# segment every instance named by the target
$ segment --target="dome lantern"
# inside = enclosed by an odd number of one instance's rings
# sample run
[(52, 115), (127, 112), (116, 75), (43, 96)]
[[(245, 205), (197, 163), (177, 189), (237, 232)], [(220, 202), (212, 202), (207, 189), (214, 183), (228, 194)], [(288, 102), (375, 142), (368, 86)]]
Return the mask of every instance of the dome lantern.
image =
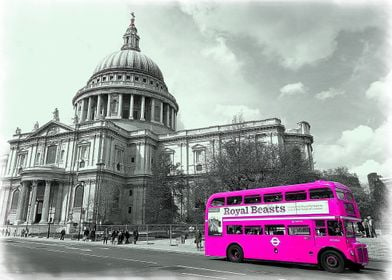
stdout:
[(124, 43), (121, 49), (122, 50), (134, 50), (140, 52), (139, 43), (140, 38), (137, 33), (137, 29), (135, 25), (135, 16), (133, 12), (132, 11), (131, 16), (132, 16), (130, 25), (129, 26), (126, 31), (126, 32), (123, 37)]

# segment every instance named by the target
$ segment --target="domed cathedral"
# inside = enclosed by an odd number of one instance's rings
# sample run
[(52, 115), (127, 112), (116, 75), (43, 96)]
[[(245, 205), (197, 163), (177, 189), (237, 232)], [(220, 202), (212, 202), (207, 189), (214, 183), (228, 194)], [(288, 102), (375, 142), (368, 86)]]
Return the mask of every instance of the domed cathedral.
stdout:
[[(75, 232), (80, 224), (142, 224), (146, 222), (145, 210), (148, 203), (154, 203), (146, 200), (147, 183), (151, 177), (151, 164), (154, 153), (159, 147), (169, 154), (173, 163), (178, 165), (187, 179), (189, 195), (195, 186), (195, 180), (207, 171), (207, 155), (216, 153), (220, 148), (221, 143), (240, 130), (245, 135), (266, 143), (271, 143), (286, 147), (299, 147), (303, 155), (312, 165), (312, 148), (313, 138), (310, 133), (310, 125), (306, 122), (298, 122), (298, 128), (287, 130), (277, 118), (234, 124), (195, 129), (176, 131), (176, 120), (179, 107), (173, 95), (169, 92), (160, 69), (152, 59), (141, 53), (139, 45), (140, 38), (133, 17), (123, 37), (123, 44), (120, 50), (106, 56), (97, 66), (85, 86), (76, 93), (72, 100), (75, 115), (73, 124), (61, 123), (57, 108), (53, 113), (52, 120), (41, 126), (37, 122), (31, 132), (22, 132), (18, 127), (10, 142), (10, 152), (1, 159), (0, 223), (4, 225), (29, 225), (32, 231), (46, 231), (48, 223), (57, 228), (67, 228), (67, 232)], [(192, 196), (188, 195), (185, 208), (181, 207), (182, 211), (192, 210), (195, 206)]]

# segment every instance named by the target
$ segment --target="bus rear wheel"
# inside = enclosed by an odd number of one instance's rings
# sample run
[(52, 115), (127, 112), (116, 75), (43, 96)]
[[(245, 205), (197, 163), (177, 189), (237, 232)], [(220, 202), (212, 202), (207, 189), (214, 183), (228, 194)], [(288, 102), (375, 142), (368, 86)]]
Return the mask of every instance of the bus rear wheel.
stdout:
[(329, 250), (324, 252), (323, 252), (320, 258), (320, 262), (323, 269), (329, 272), (338, 273), (342, 273), (345, 269), (345, 263), (344, 259), (341, 254), (335, 251)]
[(236, 244), (230, 245), (227, 251), (227, 259), (232, 262), (242, 262), (243, 260), (243, 252), (242, 248), (238, 245)]

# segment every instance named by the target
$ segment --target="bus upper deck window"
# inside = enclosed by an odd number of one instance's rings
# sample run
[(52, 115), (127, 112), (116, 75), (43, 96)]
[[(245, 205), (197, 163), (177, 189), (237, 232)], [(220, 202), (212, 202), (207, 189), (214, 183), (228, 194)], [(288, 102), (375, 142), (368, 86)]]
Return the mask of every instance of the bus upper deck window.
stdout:
[(253, 195), (249, 196), (245, 196), (244, 199), (244, 203), (246, 204), (261, 203), (261, 196), (259, 195)]
[(242, 202), (242, 196), (233, 196), (231, 197), (227, 197), (227, 205), (232, 205), (241, 204)]
[(287, 192), (285, 195), (285, 199), (286, 201), (301, 200), (306, 200), (306, 192), (304, 191), (298, 191), (296, 192)]
[(338, 198), (342, 200), (346, 199), (345, 198), (345, 193), (341, 190), (336, 189), (336, 193)]
[(310, 199), (319, 199), (332, 198), (334, 197), (331, 189), (327, 188), (319, 188), (317, 189), (310, 189), (309, 191)]
[(348, 192), (344, 193), (346, 194), (346, 199), (349, 201), (354, 201), (354, 198), (352, 193)]
[(216, 207), (223, 206), (224, 204), (224, 198), (216, 198), (212, 200), (211, 205), (212, 207)]
[(265, 194), (264, 197), (264, 202), (275, 202), (282, 201), (282, 194), (280, 193), (274, 193), (270, 194)]

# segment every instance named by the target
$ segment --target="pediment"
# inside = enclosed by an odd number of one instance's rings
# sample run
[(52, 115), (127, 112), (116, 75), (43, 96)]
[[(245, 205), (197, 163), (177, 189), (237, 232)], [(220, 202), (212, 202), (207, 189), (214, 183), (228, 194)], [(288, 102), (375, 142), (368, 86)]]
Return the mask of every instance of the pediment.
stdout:
[(31, 133), (32, 134), (28, 137), (39, 137), (50, 136), (63, 133), (69, 132), (73, 132), (74, 130), (73, 128), (69, 126), (56, 121), (52, 120)]
[(192, 150), (205, 150), (206, 148), (206, 147), (200, 144), (195, 144), (197, 145), (192, 146)]

